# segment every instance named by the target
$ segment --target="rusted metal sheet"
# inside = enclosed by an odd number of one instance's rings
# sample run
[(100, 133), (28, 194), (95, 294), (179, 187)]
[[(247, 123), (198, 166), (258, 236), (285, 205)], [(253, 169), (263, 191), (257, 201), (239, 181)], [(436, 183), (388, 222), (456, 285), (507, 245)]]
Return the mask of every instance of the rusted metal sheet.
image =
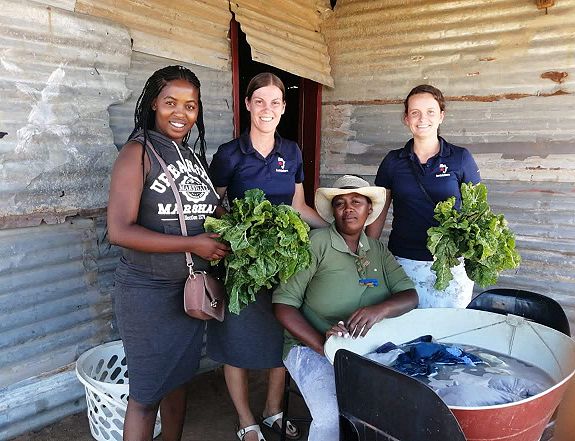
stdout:
[(421, 83), (431, 83), (446, 91), (448, 95), (473, 100), (496, 100), (563, 93), (573, 94), (575, 90), (575, 0), (562, 0), (547, 11), (538, 9), (535, 2), (507, 0), (473, 0), (451, 1), (429, 0), (410, 2), (395, 0), (338, 0), (334, 12), (324, 23), (322, 27), (329, 49), (336, 88), (324, 91), (324, 101), (335, 104), (376, 100), (401, 99), (411, 87)]
[(270, 3), (259, 0), (230, 0), (230, 7), (246, 36), (250, 46), (253, 60), (276, 67), (302, 77), (307, 78), (328, 86), (333, 87), (333, 79), (331, 75), (330, 59), (324, 37), (320, 30), (320, 25), (331, 12), (331, 8), (327, 0), (306, 1), (302, 0), (278, 0), (273, 2), (273, 8)]
[(402, 122), (403, 108), (402, 101), (412, 87), (428, 82), (442, 89), (447, 98), (447, 113), (440, 132), (450, 142), (467, 147), (473, 154), (490, 191), (490, 200), (494, 211), (504, 213), (517, 235), (517, 243), (524, 260), (518, 271), (503, 274), (498, 285), (536, 291), (556, 298), (565, 308), (573, 326), (575, 322), (575, 279), (573, 275), (575, 240), (575, 0), (558, 1), (546, 14), (532, 2), (495, 1), (434, 1), (410, 2), (386, 0), (338, 0), (335, 10), (322, 26), (330, 50), (335, 86), (323, 94), (321, 175), (324, 182), (344, 173), (359, 173), (372, 180), (382, 159), (389, 150), (402, 147), (411, 135)]
[[(462, 101), (448, 102), (445, 119), (441, 129), (442, 135), (452, 143), (468, 147), (475, 157), (484, 178), (502, 180), (575, 182), (575, 95), (562, 95), (550, 97), (529, 97), (519, 101), (475, 102)], [(401, 148), (411, 136), (408, 130), (402, 123), (403, 104), (378, 105), (324, 104), (322, 115), (322, 152), (321, 173), (326, 174), (344, 174), (351, 168), (360, 174), (375, 175), (380, 162), (389, 150)]]
[[(517, 236), (517, 247), (524, 259), (518, 272), (505, 272), (499, 280), (498, 286), (525, 289), (551, 296), (560, 302), (568, 314), (572, 326), (575, 330), (575, 278), (573, 274), (575, 249), (575, 139), (574, 100), (572, 96), (530, 97), (522, 101), (472, 102), (448, 102), (446, 116), (441, 132), (448, 141), (467, 147), (473, 153), (489, 191), (489, 199), (494, 211), (505, 215)], [(411, 135), (401, 120), (403, 106), (398, 104), (380, 105), (344, 105), (323, 105), (321, 182), (329, 182), (337, 175), (348, 173), (364, 174), (372, 183), (381, 160), (389, 150), (402, 147)], [(387, 243), (387, 233), (381, 240)], [(483, 289), (476, 286), (476, 293)]]
[[(201, 82), (201, 89), (204, 112), (204, 120), (206, 131), (206, 141), (208, 145), (208, 158), (212, 155), (220, 144), (227, 142), (233, 137), (232, 81), (231, 76), (231, 71), (222, 71), (184, 63), (184, 65), (193, 71)], [(182, 63), (133, 51), (131, 67), (126, 81), (127, 87), (132, 91), (131, 98), (124, 103), (111, 106), (109, 110), (110, 114), (110, 125), (113, 131), (115, 144), (119, 148), (125, 143), (133, 128), (134, 124), (133, 116), (137, 99), (148, 77), (156, 70), (169, 65)], [(194, 141), (197, 136), (197, 131), (194, 127), (194, 133), (190, 139)]]
[(64, 9), (70, 11), (74, 11), (76, 0), (33, 0), (37, 3), (45, 4), (45, 5), (58, 8)]
[(226, 71), (230, 69), (230, 46), (228, 34), (231, 17), (228, 0), (184, 0), (176, 2), (168, 0), (133, 0), (127, 1), (105, 0), (76, 0), (75, 11), (104, 18), (124, 25), (129, 28), (133, 43), (133, 50), (145, 53)]
[(128, 33), (122, 26), (29, 1), (0, 0), (0, 130), (6, 134), (0, 140), (0, 227), (34, 225), (43, 221), (48, 223), (61, 222), (67, 216), (88, 210), (98, 210), (106, 206), (109, 172), (116, 153), (108, 123), (107, 106), (126, 99), (128, 92), (124, 84), (130, 61), (130, 42)]

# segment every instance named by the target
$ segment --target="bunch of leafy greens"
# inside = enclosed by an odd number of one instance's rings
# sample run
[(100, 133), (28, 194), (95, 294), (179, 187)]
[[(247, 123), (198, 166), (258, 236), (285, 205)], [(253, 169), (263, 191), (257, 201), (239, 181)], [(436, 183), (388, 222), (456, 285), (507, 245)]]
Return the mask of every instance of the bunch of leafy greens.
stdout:
[(255, 295), (263, 288), (271, 288), (280, 282), (284, 282), (296, 272), (309, 266), (311, 259), (308, 234), (309, 226), (301, 220), (299, 213), (287, 205), (273, 205), (266, 199), (262, 190), (253, 189), (245, 192), (244, 198), (234, 200), (231, 211), (219, 219), (208, 217), (204, 225), (206, 230), (220, 234), (222, 239), (229, 242), (232, 252), (224, 258), (224, 265), (226, 269), (225, 284), (229, 297), (229, 311), (237, 314), (246, 306), (255, 300)]
[(439, 222), (438, 226), (429, 228), (427, 246), (435, 259), (431, 268), (436, 272), (437, 279), (434, 286), (439, 290), (445, 289), (453, 278), (450, 268), (459, 264), (458, 258), (463, 257), (465, 269), (469, 278), (482, 286), (492, 285), (496, 283), (499, 273), (503, 270), (516, 268), (520, 265), (521, 258), (515, 248), (515, 240), (513, 232), (508, 228), (507, 223), (503, 215), (497, 215), (492, 212), (487, 201), (487, 189), (484, 184), (480, 183), (476, 185), (469, 183), (461, 186), (462, 202), (459, 211), (455, 209), (455, 198), (451, 197), (445, 201), (437, 204), (434, 211), (434, 218)]

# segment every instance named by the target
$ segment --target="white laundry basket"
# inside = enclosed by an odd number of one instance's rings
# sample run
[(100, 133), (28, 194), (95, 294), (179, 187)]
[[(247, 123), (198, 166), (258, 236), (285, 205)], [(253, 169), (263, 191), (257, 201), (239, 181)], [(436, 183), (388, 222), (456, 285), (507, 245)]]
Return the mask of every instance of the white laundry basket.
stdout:
[[(121, 441), (129, 391), (127, 365), (122, 340), (107, 343), (88, 350), (79, 357), (76, 363), (76, 374), (79, 380), (85, 387), (88, 417), (92, 436), (98, 441)], [(154, 429), (154, 437), (158, 436), (162, 430), (158, 413)]]

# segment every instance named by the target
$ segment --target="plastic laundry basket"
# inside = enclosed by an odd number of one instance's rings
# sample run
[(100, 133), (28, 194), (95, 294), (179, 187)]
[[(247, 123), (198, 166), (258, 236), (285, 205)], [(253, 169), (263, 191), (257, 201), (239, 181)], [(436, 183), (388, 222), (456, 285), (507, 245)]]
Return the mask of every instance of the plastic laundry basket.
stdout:
[[(91, 349), (80, 356), (76, 363), (76, 374), (79, 380), (85, 387), (88, 417), (92, 436), (99, 441), (122, 441), (123, 424), (127, 406), (129, 384), (126, 359), (122, 342), (120, 340), (101, 345)], [(158, 414), (154, 429), (154, 437), (158, 436), (161, 431), (160, 419)]]

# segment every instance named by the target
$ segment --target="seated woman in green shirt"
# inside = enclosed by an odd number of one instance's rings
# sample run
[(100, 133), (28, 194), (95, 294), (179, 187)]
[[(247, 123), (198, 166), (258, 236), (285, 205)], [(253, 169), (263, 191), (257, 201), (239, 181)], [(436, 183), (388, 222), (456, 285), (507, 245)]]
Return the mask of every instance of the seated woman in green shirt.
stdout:
[(313, 418), (309, 433), (308, 441), (333, 441), (339, 439), (339, 419), (333, 367), (324, 355), (323, 348), (326, 339), (332, 335), (354, 338), (364, 336), (373, 325), (385, 318), (399, 316), (418, 306), (418, 298), (412, 282), (385, 246), (378, 241), (367, 237), (364, 232), (364, 227), (374, 221), (382, 211), (385, 201), (385, 189), (381, 187), (370, 187), (369, 183), (356, 176), (346, 175), (336, 181), (333, 188), (318, 188), (315, 198), (316, 211), (332, 226), (311, 232), (312, 263), (309, 268), (298, 273), (277, 288), (273, 294), (274, 314), (287, 330), (284, 342), (284, 363), (300, 389)]

